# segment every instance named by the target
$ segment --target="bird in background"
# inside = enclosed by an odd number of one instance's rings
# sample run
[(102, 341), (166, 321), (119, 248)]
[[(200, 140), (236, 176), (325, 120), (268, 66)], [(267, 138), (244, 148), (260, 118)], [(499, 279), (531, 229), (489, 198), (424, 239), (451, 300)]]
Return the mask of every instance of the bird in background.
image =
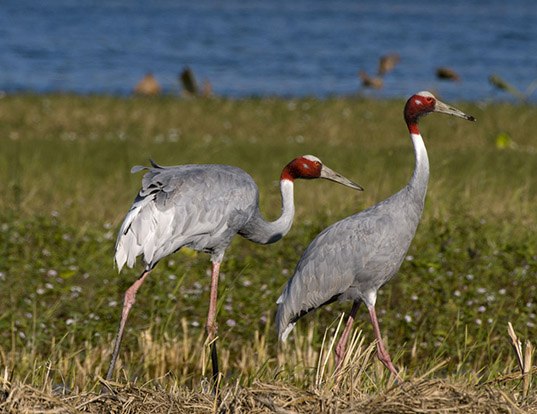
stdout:
[(427, 153), (419, 128), (419, 119), (432, 112), (444, 113), (472, 121), (476, 119), (439, 101), (429, 92), (419, 92), (408, 99), (404, 109), (404, 116), (414, 148), (415, 156), (415, 167), (412, 177), (405, 187), (387, 199), (363, 211), (337, 222), (324, 230), (311, 242), (300, 259), (292, 277), (288, 282), (278, 300), (276, 322), (280, 341), (285, 341), (299, 318), (318, 308), (335, 301), (352, 301), (352, 307), (344, 330), (335, 350), (336, 356), (336, 369), (340, 369), (345, 353), (346, 345), (351, 328), (360, 304), (364, 302), (368, 310), (376, 339), (378, 357), (395, 377), (399, 377), (383, 342), (375, 308), (378, 290), (395, 276), (401, 265), (414, 236), (423, 211), (429, 176), (429, 165)]
[(140, 95), (144, 95), (149, 96), (154, 95), (158, 95), (161, 93), (162, 89), (160, 85), (155, 77), (152, 73), (147, 73), (136, 85), (134, 89), (134, 93)]
[(438, 67), (436, 70), (436, 75), (438, 79), (452, 81), (460, 81), (461, 79), (460, 75), (453, 69), (452, 69), (448, 67)]
[(216, 315), (218, 276), (225, 251), (236, 233), (254, 242), (262, 244), (274, 243), (287, 234), (291, 227), (294, 215), (294, 180), (323, 178), (337, 182), (354, 189), (363, 190), (360, 186), (328, 168), (316, 156), (306, 155), (294, 159), (282, 169), (280, 180), (280, 188), (282, 200), (281, 216), (275, 221), (269, 222), (264, 219), (259, 210), (259, 190), (252, 177), (240, 168), (226, 165), (198, 164), (164, 167), (151, 161), (152, 167), (134, 166), (131, 172), (147, 171), (142, 180), (142, 187), (134, 201), (121, 226), (115, 248), (115, 261), (120, 272), (125, 264), (132, 269), (138, 256), (142, 255), (145, 268), (139, 277), (126, 291), (120, 322), (106, 379), (111, 380), (118, 354), (128, 315), (135, 301), (136, 293), (147, 277), (160, 260), (186, 246), (194, 250), (210, 254), (212, 265), (210, 297), (206, 329), (211, 351), (213, 378), (216, 382), (218, 378), (218, 360), (215, 341), (217, 332)]
[(393, 70), (397, 65), (400, 61), (400, 55), (396, 53), (390, 53), (385, 55), (384, 55), (379, 58), (379, 65), (377, 74), (382, 77)]
[(396, 67), (400, 60), (399, 54), (395, 53), (390, 53), (385, 55), (384, 55), (379, 58), (379, 64), (377, 72), (377, 76), (373, 76), (362, 70), (358, 71), (358, 75), (361, 81), (362, 86), (365, 88), (381, 89), (383, 87), (384, 83), (383, 79), (386, 74), (390, 72)]
[(367, 88), (380, 89), (383, 87), (383, 81), (382, 77), (377, 77), (368, 75), (364, 70), (359, 70), (358, 75), (361, 81), (363, 87)]

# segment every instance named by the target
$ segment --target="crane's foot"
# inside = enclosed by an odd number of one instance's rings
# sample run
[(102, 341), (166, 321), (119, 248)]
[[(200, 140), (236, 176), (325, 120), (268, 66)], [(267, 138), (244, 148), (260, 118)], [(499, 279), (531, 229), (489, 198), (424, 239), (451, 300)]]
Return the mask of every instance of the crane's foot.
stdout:
[(383, 364), (391, 373), (394, 377), (396, 385), (397, 384), (399, 384), (403, 382), (403, 381), (392, 362), (389, 354), (383, 346), (379, 346), (378, 349), (377, 354), (379, 359)]

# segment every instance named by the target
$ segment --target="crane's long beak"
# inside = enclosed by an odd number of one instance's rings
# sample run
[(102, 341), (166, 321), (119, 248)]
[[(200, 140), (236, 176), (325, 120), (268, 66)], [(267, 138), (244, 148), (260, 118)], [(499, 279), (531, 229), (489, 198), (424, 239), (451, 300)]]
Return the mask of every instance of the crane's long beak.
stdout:
[(470, 115), (468, 115), (461, 111), (442, 102), (438, 100), (436, 100), (434, 111), (435, 112), (443, 113), (455, 116), (471, 121), (476, 121), (476, 118)]
[(350, 180), (338, 173), (323, 165), (321, 171), (320, 177), (333, 181), (337, 182), (351, 188), (361, 191), (364, 189), (359, 185)]

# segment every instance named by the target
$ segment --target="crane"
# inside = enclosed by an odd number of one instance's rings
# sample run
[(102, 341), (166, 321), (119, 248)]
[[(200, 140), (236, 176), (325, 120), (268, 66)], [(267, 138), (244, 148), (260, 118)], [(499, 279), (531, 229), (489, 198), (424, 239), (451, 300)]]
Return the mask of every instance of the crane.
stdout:
[(414, 148), (415, 156), (415, 168), (409, 183), (401, 190), (385, 200), (367, 209), (335, 223), (322, 231), (306, 249), (299, 261), (292, 277), (288, 282), (278, 300), (276, 323), (280, 340), (284, 342), (299, 318), (316, 309), (334, 301), (351, 300), (353, 304), (344, 330), (335, 350), (336, 356), (336, 370), (340, 367), (345, 354), (347, 340), (360, 303), (364, 302), (368, 309), (376, 340), (378, 357), (395, 377), (399, 377), (383, 342), (375, 310), (377, 291), (397, 273), (414, 236), (423, 211), (429, 175), (429, 164), (426, 149), (419, 128), (419, 121), (421, 117), (433, 112), (441, 112), (475, 122), (475, 118), (441, 102), (427, 91), (417, 93), (407, 100), (404, 110), (404, 116)]
[(217, 327), (216, 320), (217, 291), (219, 271), (225, 252), (235, 234), (239, 234), (249, 240), (263, 244), (274, 243), (287, 234), (291, 227), (294, 214), (293, 180), (322, 178), (334, 181), (357, 190), (363, 190), (360, 186), (327, 167), (315, 156), (305, 155), (294, 159), (283, 168), (280, 178), (280, 188), (282, 200), (282, 215), (272, 223), (264, 220), (259, 210), (259, 195), (258, 188), (251, 176), (241, 169), (233, 166), (212, 164), (198, 164), (164, 167), (151, 161), (152, 167), (134, 166), (131, 173), (147, 170), (142, 180), (142, 186), (120, 228), (115, 248), (115, 261), (120, 272), (125, 264), (132, 269), (138, 256), (143, 255), (144, 269), (140, 276), (126, 291), (120, 322), (106, 379), (111, 380), (128, 315), (135, 301), (136, 293), (147, 277), (160, 260), (185, 246), (210, 255), (212, 264), (210, 299), (206, 329), (211, 349), (213, 377), (216, 381), (218, 374), (218, 361), (215, 342)]

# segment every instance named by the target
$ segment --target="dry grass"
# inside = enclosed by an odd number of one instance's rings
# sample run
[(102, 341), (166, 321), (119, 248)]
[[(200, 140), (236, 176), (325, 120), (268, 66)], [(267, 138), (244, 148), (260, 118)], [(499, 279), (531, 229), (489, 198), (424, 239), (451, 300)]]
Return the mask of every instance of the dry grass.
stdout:
[(350, 395), (339, 390), (306, 390), (281, 383), (254, 382), (251, 386), (225, 385), (216, 396), (205, 390), (182, 387), (167, 391), (148, 385), (140, 387), (116, 384), (112, 394), (101, 395), (91, 392), (73, 395), (64, 395), (47, 392), (22, 384), (5, 384), (0, 395), (0, 411), (5, 412), (38, 413), (171, 413), (277, 413), (281, 414), (304, 413), (507, 413), (537, 413), (537, 399), (535, 395), (519, 404), (504, 391), (487, 385), (475, 386), (449, 380), (433, 379), (420, 379), (392, 387), (384, 392), (371, 395)]
[[(188, 378), (188, 369), (176, 376), (165, 370), (170, 366), (189, 366), (194, 370), (202, 369), (205, 363), (199, 356), (204, 346), (201, 338), (179, 343), (171, 337), (164, 344), (154, 340), (148, 331), (140, 333), (140, 339), (146, 347), (144, 369), (163, 375), (145, 383), (124, 378), (117, 382), (106, 382), (96, 374), (92, 386), (88, 383), (92, 364), (99, 366), (100, 357), (108, 358), (106, 350), (87, 352), (88, 359), (74, 357), (76, 362), (69, 358), (60, 359), (64, 362), (70, 359), (86, 382), (82, 393), (77, 386), (70, 388), (53, 380), (54, 375), (47, 375), (39, 388), (30, 385), (24, 380), (10, 380), (7, 366), (0, 382), (0, 412), (15, 413), (201, 413), (458, 413), (537, 413), (537, 393), (525, 390), (526, 379), (537, 371), (537, 366), (528, 372), (520, 371), (498, 376), (494, 380), (482, 382), (470, 375), (466, 377), (438, 375), (445, 363), (441, 361), (422, 375), (409, 378), (402, 372), (404, 382), (398, 385), (375, 357), (375, 345), (366, 343), (361, 331), (355, 330), (350, 338), (349, 351), (340, 372), (335, 374), (332, 347), (341, 327), (341, 317), (338, 323), (325, 334), (322, 347), (318, 350), (314, 347), (313, 328), (298, 337), (287, 348), (278, 350), (276, 358), (270, 359), (264, 335), (256, 333), (254, 343), (241, 349), (241, 358), (237, 365), (242, 374), (237, 378), (223, 378), (217, 393), (213, 393), (211, 385), (206, 378), (197, 376), (188, 386), (184, 378)], [(225, 354), (224, 365), (229, 370), (229, 354)], [(109, 392), (101, 395), (99, 391), (103, 383)], [(197, 358), (190, 360), (190, 356), (197, 353)]]

